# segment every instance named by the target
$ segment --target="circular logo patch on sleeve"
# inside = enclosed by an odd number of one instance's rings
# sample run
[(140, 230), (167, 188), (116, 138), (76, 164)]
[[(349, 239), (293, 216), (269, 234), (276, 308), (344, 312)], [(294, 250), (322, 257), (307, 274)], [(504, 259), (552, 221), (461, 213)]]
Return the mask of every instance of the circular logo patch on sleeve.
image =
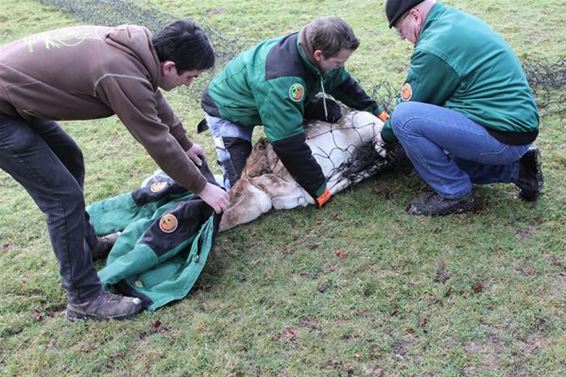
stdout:
[(171, 233), (175, 231), (177, 229), (178, 225), (178, 221), (176, 217), (172, 214), (165, 214), (165, 215), (161, 217), (159, 224), (160, 229), (165, 233)]
[(412, 97), (413, 92), (412, 89), (411, 85), (409, 83), (405, 83), (402, 88), (401, 91), (401, 99), (404, 101), (409, 101)]
[(289, 96), (294, 102), (298, 102), (302, 100), (304, 96), (305, 90), (302, 84), (298, 83), (294, 83), (289, 89)]
[(167, 187), (167, 182), (156, 182), (150, 185), (150, 191), (154, 193), (161, 191)]

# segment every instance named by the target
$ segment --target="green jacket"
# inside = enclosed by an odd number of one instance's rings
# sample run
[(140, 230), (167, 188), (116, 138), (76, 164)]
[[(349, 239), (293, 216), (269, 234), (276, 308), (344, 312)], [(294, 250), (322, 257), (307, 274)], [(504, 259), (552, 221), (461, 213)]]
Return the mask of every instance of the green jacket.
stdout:
[(147, 309), (155, 310), (172, 301), (184, 298), (190, 291), (203, 269), (214, 242), (220, 219), (206, 203), (176, 183), (170, 177), (159, 177), (157, 180), (138, 190), (94, 203), (86, 208), (97, 234), (105, 234), (122, 231), (107, 259), (106, 266), (97, 273), (105, 287), (113, 287), (126, 295), (140, 298)]
[(284, 37), (265, 41), (235, 57), (211, 82), (203, 95), (202, 106), (205, 112), (213, 116), (220, 117), (240, 126), (251, 127), (263, 124), (265, 133), (284, 165), (306, 191), (313, 196), (318, 196), (324, 187), (324, 177), (305, 140), (303, 125), (304, 108), (320, 91), (331, 95), (348, 106), (360, 110), (366, 110), (378, 115), (381, 111), (379, 107), (350, 75), (344, 67), (323, 74), (305, 55), (301, 42), (301, 33), (294, 33)]
[[(410, 66), (401, 95), (400, 101), (413, 101), (427, 103), (445, 107), (462, 113), (472, 120), (484, 126), (492, 136), (505, 143), (518, 145), (531, 143), (538, 134), (539, 117), (533, 96), (518, 58), (505, 41), (480, 19), (453, 8), (437, 3), (432, 8), (422, 28), (410, 61)], [(396, 139), (388, 121), (382, 131), (382, 137), (389, 142)]]

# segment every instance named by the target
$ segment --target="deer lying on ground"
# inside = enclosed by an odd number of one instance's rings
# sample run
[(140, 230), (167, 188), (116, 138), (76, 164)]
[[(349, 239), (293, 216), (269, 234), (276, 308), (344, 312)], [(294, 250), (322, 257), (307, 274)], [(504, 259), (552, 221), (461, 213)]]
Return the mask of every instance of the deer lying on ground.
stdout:
[[(313, 198), (295, 181), (279, 159), (266, 139), (261, 139), (254, 145), (240, 178), (230, 190), (230, 207), (224, 212), (220, 225), (220, 232), (251, 221), (272, 210), (289, 209), (315, 204)], [(336, 124), (319, 121), (312, 121), (305, 126), (306, 138), (313, 154), (328, 181), (328, 188), (333, 195), (371, 175), (390, 164), (387, 160), (381, 158), (381, 165), (377, 164), (380, 158), (376, 153), (372, 155), (377, 159), (361, 167), (357, 159), (363, 146), (368, 146), (373, 151), (371, 144), (372, 138), (382, 130), (383, 122), (368, 112), (358, 111), (347, 111)]]
[[(380, 157), (373, 148), (372, 139), (382, 130), (383, 122), (368, 112), (351, 110), (345, 110), (339, 121), (334, 124), (316, 120), (305, 125), (307, 143), (327, 179), (327, 186), (333, 195), (393, 165), (393, 159)], [(230, 206), (223, 214), (219, 230), (224, 231), (239, 225), (253, 221), (263, 214), (273, 210), (290, 209), (314, 204), (313, 198), (295, 181), (274, 152), (272, 147), (264, 137), (256, 142), (239, 179), (230, 190)], [(144, 180), (142, 187), (160, 180), (164, 174), (160, 172)]]

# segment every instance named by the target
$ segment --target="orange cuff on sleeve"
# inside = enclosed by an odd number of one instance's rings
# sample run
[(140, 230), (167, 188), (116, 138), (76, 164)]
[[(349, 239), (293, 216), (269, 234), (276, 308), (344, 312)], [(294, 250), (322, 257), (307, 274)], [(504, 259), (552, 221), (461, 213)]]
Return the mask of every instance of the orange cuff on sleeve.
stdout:
[(317, 205), (318, 208), (322, 207), (325, 203), (329, 201), (332, 195), (328, 188), (329, 187), (326, 187), (323, 193), (315, 199), (315, 201)]
[(389, 121), (390, 115), (385, 111), (384, 111), (380, 113), (377, 117), (384, 122), (386, 122), (388, 119)]

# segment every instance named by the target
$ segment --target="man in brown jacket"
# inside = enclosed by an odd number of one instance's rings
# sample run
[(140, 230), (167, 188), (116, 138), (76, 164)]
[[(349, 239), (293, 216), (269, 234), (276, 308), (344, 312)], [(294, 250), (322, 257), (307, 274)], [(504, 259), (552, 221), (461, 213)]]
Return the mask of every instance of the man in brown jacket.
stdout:
[(40, 209), (46, 214), (49, 234), (59, 265), (62, 283), (68, 295), (67, 315), (68, 319), (118, 319), (130, 317), (141, 310), (141, 300), (109, 294), (103, 289), (93, 265), (91, 251), (101, 246), (88, 220), (83, 193), (85, 171), (82, 152), (72, 138), (54, 121), (103, 118), (116, 114), (136, 140), (141, 143), (161, 169), (180, 184), (199, 196), (219, 214), (228, 206), (228, 196), (222, 189), (207, 182), (197, 166), (202, 163), (203, 148), (189, 140), (181, 123), (158, 88), (168, 91), (180, 85), (190, 85), (197, 76), (214, 65), (214, 51), (203, 29), (187, 19), (169, 25), (153, 36), (145, 27), (130, 25), (116, 27), (80, 26), (49, 31), (0, 46), (0, 168), (8, 173), (26, 189)]

